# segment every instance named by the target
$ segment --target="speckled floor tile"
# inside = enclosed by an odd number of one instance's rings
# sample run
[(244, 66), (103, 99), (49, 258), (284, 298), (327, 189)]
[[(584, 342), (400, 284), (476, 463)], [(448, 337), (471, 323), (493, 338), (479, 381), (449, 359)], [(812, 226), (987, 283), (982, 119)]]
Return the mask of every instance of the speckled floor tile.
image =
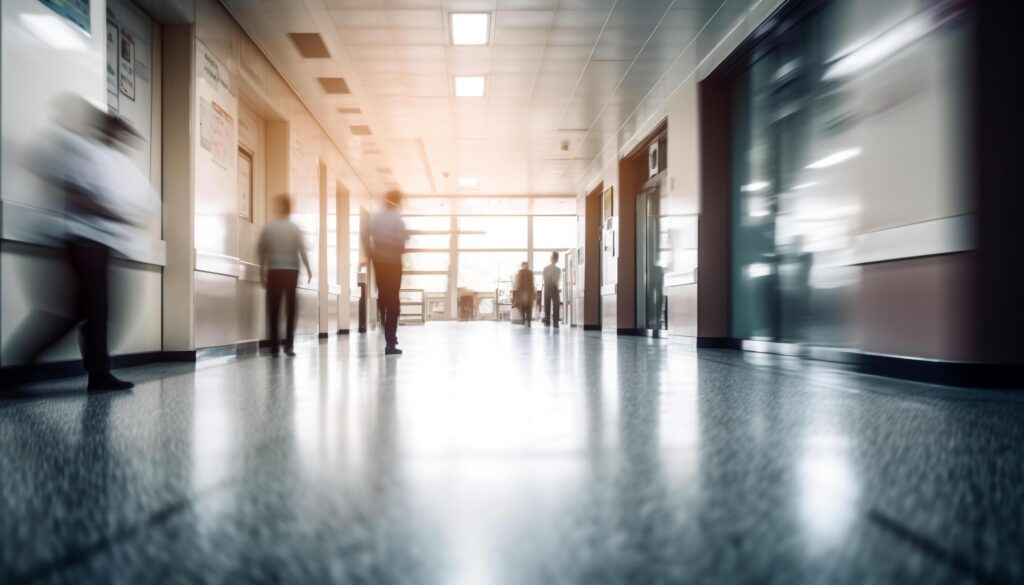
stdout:
[(41, 384), (0, 394), (0, 583), (353, 583), (386, 584), (921, 583), (1024, 582), (1024, 392), (948, 388), (853, 374), (827, 364), (759, 354), (695, 349), (679, 342), (487, 323), (434, 323), (400, 330), (405, 356), (384, 358), (377, 333), (303, 343), (295, 359), (254, 356), (134, 368), (120, 372), (139, 383), (133, 392), (86, 395), (80, 378)]

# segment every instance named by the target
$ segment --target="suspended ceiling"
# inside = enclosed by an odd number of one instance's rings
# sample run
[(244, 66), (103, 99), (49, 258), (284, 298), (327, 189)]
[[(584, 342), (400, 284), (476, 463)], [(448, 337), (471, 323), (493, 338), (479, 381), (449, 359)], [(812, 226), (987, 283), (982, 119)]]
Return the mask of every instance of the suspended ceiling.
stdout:
[[(413, 194), (572, 194), (590, 164), (654, 88), (665, 83), (665, 77), (701, 31), (724, 8), (721, 0), (360, 0), (222, 0), (308, 105), (370, 189), (378, 193), (394, 186)], [(450, 41), (449, 20), (451, 12), (486, 12), (491, 14), (490, 44), (483, 46), (454, 46)], [(454, 97), (454, 76), (486, 75), (485, 97)], [(476, 178), (476, 186), (460, 187), (459, 177)]]

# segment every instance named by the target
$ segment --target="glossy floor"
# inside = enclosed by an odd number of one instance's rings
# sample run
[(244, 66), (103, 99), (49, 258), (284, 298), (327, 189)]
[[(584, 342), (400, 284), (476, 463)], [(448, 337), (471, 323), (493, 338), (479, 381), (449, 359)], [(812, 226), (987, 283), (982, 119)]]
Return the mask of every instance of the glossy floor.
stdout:
[(817, 363), (740, 352), (695, 350), (679, 342), (492, 324), (436, 324), (401, 329), (404, 357), (383, 358), (377, 334), (305, 342), (296, 358), (209, 358), (196, 365), (163, 365), (122, 371), (140, 384), (132, 393), (85, 395), (73, 379), (6, 394), (0, 404), (0, 582), (197, 582), (478, 584), (743, 582), (906, 583), (1022, 581), (1024, 572), (1024, 394), (946, 388), (851, 374)]

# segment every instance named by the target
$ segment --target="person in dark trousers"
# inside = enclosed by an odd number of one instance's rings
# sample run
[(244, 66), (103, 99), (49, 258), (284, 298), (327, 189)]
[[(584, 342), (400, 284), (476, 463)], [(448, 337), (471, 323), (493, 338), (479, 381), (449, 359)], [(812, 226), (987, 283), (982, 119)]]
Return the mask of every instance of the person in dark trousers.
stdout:
[(258, 252), (261, 268), (261, 278), (267, 290), (267, 315), (271, 352), (274, 357), (278, 357), (280, 338), (279, 333), (281, 305), (284, 301), (286, 314), (286, 327), (284, 343), (285, 354), (290, 357), (294, 356), (294, 334), (296, 319), (296, 290), (298, 279), (300, 259), (307, 272), (307, 282), (311, 281), (312, 275), (301, 229), (290, 220), (291, 208), (290, 196), (282, 194), (274, 198), (274, 202), (277, 218), (267, 223), (262, 230), (258, 245)]
[(400, 299), (399, 294), (402, 278), (402, 260), (408, 235), (400, 213), (402, 194), (398, 191), (390, 191), (385, 196), (383, 210), (371, 216), (368, 234), (368, 252), (373, 264), (378, 292), (378, 308), (382, 316), (386, 344), (385, 355), (402, 355), (402, 350), (398, 348), (397, 331), (400, 315)]
[(534, 277), (533, 273), (529, 268), (527, 262), (522, 262), (520, 270), (516, 273), (514, 292), (515, 290), (516, 304), (523, 317), (524, 323), (527, 327), (531, 326), (535, 300)]
[(123, 165), (124, 157), (115, 154), (115, 148), (128, 139), (129, 129), (118, 117), (105, 114), (77, 95), (68, 94), (60, 97), (54, 106), (59, 116), (57, 128), (42, 150), (31, 155), (35, 171), (61, 198), (64, 208), (62, 230), (51, 235), (62, 245), (64, 264), (49, 277), (49, 287), (65, 287), (74, 293), (68, 304), (53, 311), (36, 308), (10, 338), (14, 363), (32, 363), (78, 325), (80, 330), (79, 343), (89, 391), (128, 390), (135, 384), (119, 379), (112, 374), (108, 343), (109, 266), (112, 251), (128, 256), (132, 245), (126, 236), (132, 225), (152, 211), (148, 195), (152, 195), (148, 180), (132, 167)]
[(544, 325), (559, 328), (560, 316), (560, 292), (561, 270), (557, 265), (559, 258), (559, 253), (556, 251), (551, 254), (551, 263), (543, 269), (543, 275), (544, 319)]

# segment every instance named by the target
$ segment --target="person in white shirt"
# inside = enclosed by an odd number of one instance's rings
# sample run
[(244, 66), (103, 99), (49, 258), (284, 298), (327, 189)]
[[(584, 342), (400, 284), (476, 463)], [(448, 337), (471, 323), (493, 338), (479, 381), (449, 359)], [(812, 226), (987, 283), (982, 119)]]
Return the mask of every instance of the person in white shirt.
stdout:
[(297, 308), (296, 295), (300, 259), (307, 271), (307, 283), (313, 279), (301, 228), (290, 220), (291, 202), (289, 195), (282, 194), (273, 199), (277, 218), (267, 223), (262, 230), (258, 244), (258, 255), (261, 267), (261, 279), (267, 291), (267, 319), (271, 352), (274, 357), (278, 356), (280, 341), (279, 328), (281, 303), (285, 304), (286, 322), (284, 349), (286, 356), (294, 357), (294, 335)]
[(378, 291), (378, 308), (382, 316), (386, 343), (385, 355), (401, 355), (403, 351), (397, 348), (397, 330), (400, 313), (400, 303), (399, 294), (402, 278), (402, 259), (408, 234), (399, 211), (402, 194), (398, 191), (390, 191), (385, 195), (384, 209), (370, 217), (367, 243), (368, 254), (373, 263)]
[(11, 336), (12, 354), (16, 363), (32, 363), (79, 324), (81, 333), (79, 343), (89, 391), (126, 390), (133, 387), (133, 383), (119, 379), (112, 374), (108, 346), (109, 262), (113, 252), (132, 259), (136, 247), (134, 234), (141, 233), (146, 222), (155, 218), (161, 204), (147, 179), (119, 148), (128, 145), (137, 134), (118, 116), (104, 113), (77, 94), (64, 94), (55, 101), (56, 125), (53, 132), (29, 153), (28, 165), (60, 199), (63, 209), (63, 218), (58, 231), (49, 235), (63, 247), (65, 264), (49, 276), (56, 287), (65, 282), (74, 292), (73, 301), (54, 311), (36, 307)]
[(543, 269), (544, 325), (559, 328), (560, 316), (560, 292), (561, 270), (557, 265), (559, 258), (559, 253), (556, 251), (551, 254), (551, 263)]

